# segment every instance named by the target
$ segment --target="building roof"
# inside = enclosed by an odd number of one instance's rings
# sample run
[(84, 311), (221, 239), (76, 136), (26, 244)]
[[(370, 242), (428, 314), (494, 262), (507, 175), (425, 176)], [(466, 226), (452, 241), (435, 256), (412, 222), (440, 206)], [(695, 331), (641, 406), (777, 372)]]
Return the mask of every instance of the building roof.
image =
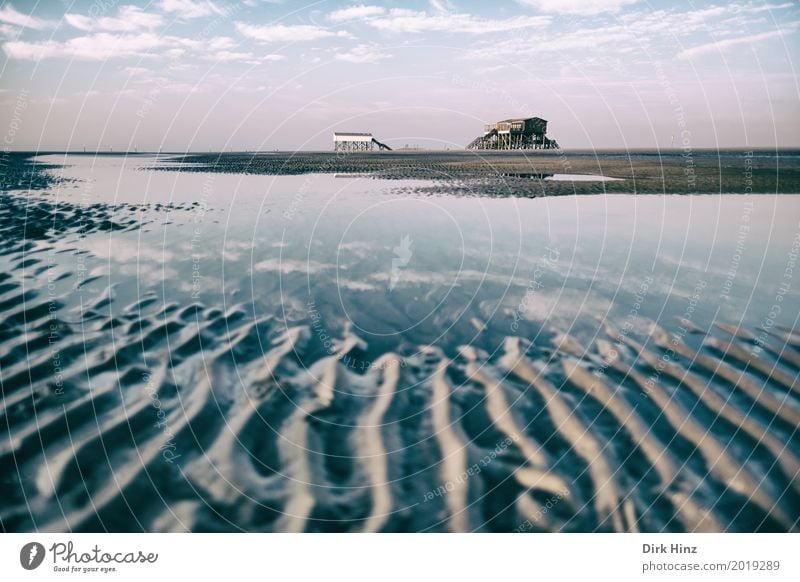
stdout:
[(346, 132), (334, 132), (334, 137), (340, 137), (338, 136), (346, 137), (344, 136), (351, 137), (372, 137), (371, 133)]
[(547, 121), (543, 119), (538, 117), (529, 117), (527, 118), (511, 118), (503, 120), (494, 123), (501, 123), (514, 122), (523, 121), (534, 120)]

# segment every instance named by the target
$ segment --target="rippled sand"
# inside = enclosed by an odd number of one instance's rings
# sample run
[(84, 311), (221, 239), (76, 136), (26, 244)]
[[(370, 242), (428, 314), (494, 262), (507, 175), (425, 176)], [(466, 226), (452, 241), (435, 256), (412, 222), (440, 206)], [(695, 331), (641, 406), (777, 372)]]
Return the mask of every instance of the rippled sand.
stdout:
[[(75, 203), (16, 193), (0, 195), (0, 256), (11, 268), (0, 275), (0, 375), (3, 397), (0, 409), (0, 526), (7, 531), (797, 531), (800, 517), (800, 434), (800, 332), (777, 324), (768, 328), (722, 322), (706, 327), (669, 315), (657, 320), (637, 315), (636, 325), (604, 308), (570, 303), (571, 295), (561, 288), (561, 316), (534, 322), (540, 304), (525, 306), (526, 317), (512, 327), (516, 312), (486, 306), (510, 280), (499, 276), (492, 291), (471, 302), (465, 283), (438, 297), (435, 273), (414, 277), (414, 257), (392, 290), (375, 291), (375, 281), (356, 273), (333, 293), (328, 264), (255, 249), (249, 268), (229, 257), (238, 284), (217, 296), (191, 292), (191, 261), (178, 270), (177, 245), (165, 237), (193, 223), (197, 203)], [(333, 325), (333, 304), (349, 306), (350, 323)], [(381, 331), (409, 327), (388, 340)], [(181, 284), (190, 286), (181, 294), (167, 291)], [(430, 318), (416, 311), (433, 304)], [(577, 325), (578, 310), (591, 316)], [(338, 293), (343, 304), (325, 300)], [(306, 295), (313, 280), (313, 303)]]

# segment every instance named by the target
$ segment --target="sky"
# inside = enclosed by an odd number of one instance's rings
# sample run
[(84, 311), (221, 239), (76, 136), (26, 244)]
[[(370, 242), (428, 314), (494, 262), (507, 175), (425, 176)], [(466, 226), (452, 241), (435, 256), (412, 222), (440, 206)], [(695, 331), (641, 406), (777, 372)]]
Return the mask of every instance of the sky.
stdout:
[(0, 130), (5, 150), (221, 151), (226, 150), (332, 150), (332, 131), (370, 132), (392, 147), (460, 148), (482, 133), (484, 123), (512, 117), (538, 116), (549, 120), (549, 135), (567, 148), (800, 147), (800, 87), (795, 60), (800, 54), (800, 4), (796, 0), (668, 1), (628, 0), (449, 0), (377, 2), (226, 0), (0, 0)]

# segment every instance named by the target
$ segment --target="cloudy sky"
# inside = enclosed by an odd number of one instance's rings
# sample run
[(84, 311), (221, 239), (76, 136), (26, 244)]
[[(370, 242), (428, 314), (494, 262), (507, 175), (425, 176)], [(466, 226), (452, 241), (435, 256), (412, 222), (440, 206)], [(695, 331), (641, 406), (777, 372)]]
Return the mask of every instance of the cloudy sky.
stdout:
[(565, 147), (800, 146), (800, 91), (794, 59), (800, 55), (800, 4), (795, 0), (670, 1), (655, 0), (449, 0), (377, 2), (226, 0), (0, 0), (0, 119), (8, 129), (4, 146), (11, 149), (217, 150), (238, 149), (331, 149), (331, 131), (369, 131), (392, 146), (462, 147), (481, 132), (483, 122), (516, 116), (539, 116), (550, 120), (550, 134)]

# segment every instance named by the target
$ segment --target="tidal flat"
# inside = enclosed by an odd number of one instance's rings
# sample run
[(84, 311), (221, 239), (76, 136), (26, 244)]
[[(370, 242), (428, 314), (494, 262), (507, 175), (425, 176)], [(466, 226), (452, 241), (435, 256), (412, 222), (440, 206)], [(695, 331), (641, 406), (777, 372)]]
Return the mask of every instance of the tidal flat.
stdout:
[[(5, 156), (0, 191), (0, 528), (4, 531), (269, 531), (716, 532), (797, 531), (800, 517), (800, 341), (798, 152), (694, 152), (690, 167), (684, 153), (614, 152), (471, 153), (467, 152), (269, 153)], [(616, 180), (569, 178), (575, 174)]]

